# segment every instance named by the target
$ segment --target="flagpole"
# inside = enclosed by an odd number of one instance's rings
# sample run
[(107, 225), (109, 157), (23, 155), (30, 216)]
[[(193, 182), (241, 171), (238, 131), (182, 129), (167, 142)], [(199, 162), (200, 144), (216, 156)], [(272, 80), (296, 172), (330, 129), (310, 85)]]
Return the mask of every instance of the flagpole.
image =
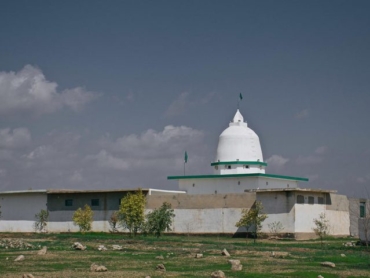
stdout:
[(184, 177), (185, 175), (185, 164), (187, 163), (188, 159), (187, 151), (185, 151), (184, 156)]

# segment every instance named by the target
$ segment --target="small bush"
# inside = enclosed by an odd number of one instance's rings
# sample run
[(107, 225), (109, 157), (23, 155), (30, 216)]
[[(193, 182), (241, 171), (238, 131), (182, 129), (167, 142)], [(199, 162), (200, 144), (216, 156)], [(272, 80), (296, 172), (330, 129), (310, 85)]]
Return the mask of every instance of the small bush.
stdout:
[(86, 204), (83, 209), (79, 208), (75, 211), (72, 218), (73, 220), (74, 225), (80, 226), (79, 227), (80, 231), (82, 232), (86, 232), (91, 230), (91, 228), (93, 220), (93, 214), (94, 214), (91, 208)]
[(43, 208), (39, 213), (35, 214), (35, 217), (36, 219), (34, 223), (34, 227), (35, 231), (42, 232), (42, 231), (46, 231), (47, 222), (48, 222), (49, 213), (47, 210), (43, 210)]

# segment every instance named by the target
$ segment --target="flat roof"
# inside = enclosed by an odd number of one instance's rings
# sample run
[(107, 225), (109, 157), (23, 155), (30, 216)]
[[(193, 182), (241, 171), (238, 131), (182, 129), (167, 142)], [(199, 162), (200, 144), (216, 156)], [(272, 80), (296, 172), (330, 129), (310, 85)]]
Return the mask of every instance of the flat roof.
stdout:
[[(36, 193), (55, 194), (63, 194), (84, 193), (110, 193), (129, 192), (136, 191), (139, 189), (137, 188), (133, 189), (110, 189), (98, 190), (100, 189), (94, 190), (90, 190), (68, 189), (50, 189), (30, 190), (8, 191), (6, 191), (0, 192), (0, 195), (7, 194), (32, 194)], [(148, 188), (141, 188), (141, 190), (145, 193), (151, 192), (176, 193), (183, 193), (186, 191), (172, 190), (167, 190)]]
[(223, 178), (252, 177), (262, 177), (273, 178), (289, 180), (303, 181), (307, 181), (310, 179), (306, 178), (289, 176), (278, 175), (272, 174), (254, 173), (250, 173), (252, 174), (228, 174), (208, 175), (199, 175), (179, 176), (169, 176), (166, 178), (170, 180), (193, 179), (206, 179), (219, 178)]
[(243, 191), (246, 192), (255, 192), (259, 193), (272, 192), (287, 192), (292, 191), (307, 192), (326, 193), (337, 193), (337, 190), (328, 190), (322, 189), (304, 188), (273, 188), (269, 189), (247, 189)]
[(47, 193), (47, 190), (46, 189), (42, 189), (40, 190), (27, 190), (11, 191), (6, 191), (0, 192), (0, 194), (22, 194), (39, 193)]
[[(53, 194), (72, 193), (98, 193), (119, 192), (127, 192), (136, 191), (140, 188), (136, 188), (134, 189), (116, 189), (92, 190), (87, 190), (69, 189), (49, 189), (47, 190), (47, 194)], [(142, 191), (145, 192), (149, 192), (150, 189), (145, 188), (141, 188)]]

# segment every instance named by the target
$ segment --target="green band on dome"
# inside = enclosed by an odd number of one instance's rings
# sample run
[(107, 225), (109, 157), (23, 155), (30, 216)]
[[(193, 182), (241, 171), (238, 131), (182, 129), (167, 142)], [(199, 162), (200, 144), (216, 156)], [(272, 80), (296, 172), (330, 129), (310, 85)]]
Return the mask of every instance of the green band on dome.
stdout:
[(279, 175), (271, 174), (255, 173), (252, 173), (248, 174), (233, 174), (213, 175), (199, 175), (179, 176), (168, 176), (167, 179), (172, 180), (193, 179), (202, 179), (219, 178), (217, 179), (223, 178), (227, 178), (248, 177), (260, 177), (273, 178), (289, 180), (302, 181), (309, 181), (309, 179), (308, 178), (296, 177)]
[(211, 166), (224, 165), (233, 165), (237, 164), (248, 165), (256, 165), (267, 166), (267, 163), (258, 161), (218, 161), (220, 162), (215, 162), (211, 163)]

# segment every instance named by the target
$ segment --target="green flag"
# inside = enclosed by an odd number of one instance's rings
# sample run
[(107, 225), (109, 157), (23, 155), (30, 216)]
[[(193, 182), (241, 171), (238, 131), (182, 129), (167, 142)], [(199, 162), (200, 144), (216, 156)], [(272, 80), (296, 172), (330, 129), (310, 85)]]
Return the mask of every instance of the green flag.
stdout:
[(239, 97), (241, 101), (243, 98), (243, 97), (241, 93), (240, 93)]
[(184, 156), (184, 163), (187, 163), (188, 159), (188, 155), (186, 150)]

